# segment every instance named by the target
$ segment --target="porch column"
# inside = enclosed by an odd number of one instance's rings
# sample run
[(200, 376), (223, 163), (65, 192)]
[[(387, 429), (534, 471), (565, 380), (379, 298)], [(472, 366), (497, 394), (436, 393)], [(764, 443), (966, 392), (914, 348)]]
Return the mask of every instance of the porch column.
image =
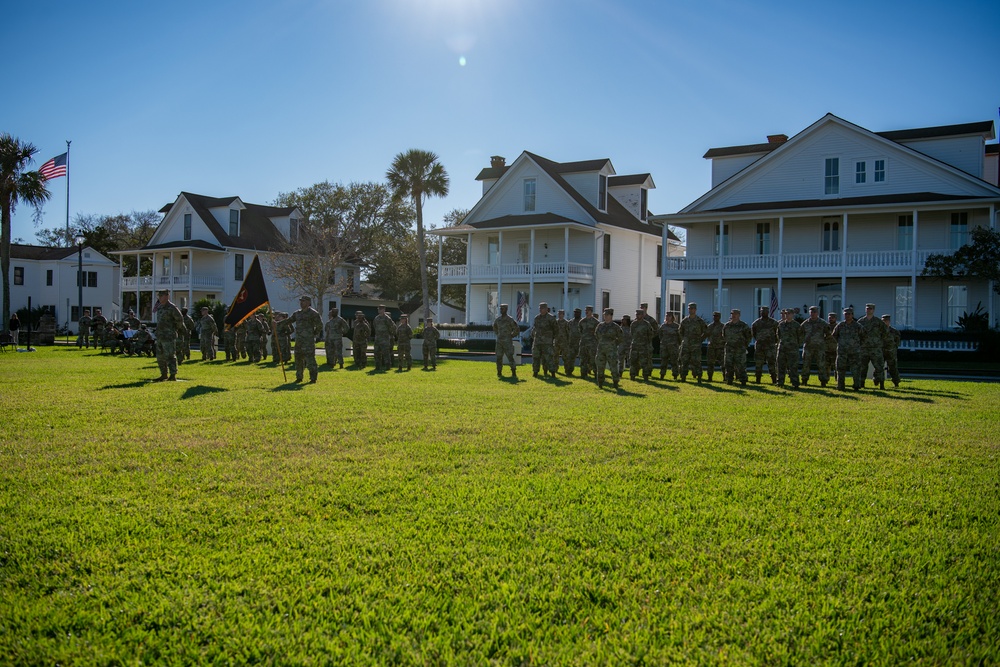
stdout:
[(669, 297), (667, 291), (668, 277), (667, 279), (668, 267), (667, 261), (669, 256), (668, 247), (669, 234), (667, 224), (663, 224), (662, 243), (660, 251), (661, 257), (661, 274), (660, 278), (661, 298), (661, 309), (657, 312), (656, 316), (659, 322), (663, 322), (663, 317), (669, 305)]
[[(724, 220), (720, 219), (718, 226), (718, 244), (717, 267), (717, 280), (718, 310), (722, 310), (723, 273), (724, 241)], [(730, 302), (731, 309), (733, 304)], [(681, 314), (683, 317), (683, 309)]]
[(783, 304), (783, 296), (782, 292), (783, 288), (783, 231), (784, 217), (779, 215), (779, 233), (778, 246), (777, 269), (777, 296), (779, 304)]
[(437, 281), (437, 298), (439, 317), (440, 317), (442, 298), (442, 253), (443, 237), (438, 234), (438, 258)]
[[(564, 227), (564, 272), (562, 309), (568, 310), (568, 287), (569, 257), (569, 227)], [(570, 315), (568, 311), (566, 315)]]
[(531, 321), (530, 309), (535, 306), (534, 287), (534, 277), (535, 269), (534, 265), (535, 245), (535, 230), (533, 227), (530, 232), (529, 266), (529, 300), (527, 317), (529, 322)]
[[(194, 316), (192, 311), (194, 302), (193, 295), (193, 286), (194, 268), (193, 264), (194, 252), (189, 250), (188, 255), (189, 255), (188, 278), (189, 287), (188, 288), (188, 302), (189, 312)], [(322, 304), (320, 304), (320, 309), (322, 309)]]
[[(995, 287), (995, 281), (991, 279), (988, 283), (989, 312), (992, 319), (991, 326), (996, 326), (1000, 319), (997, 315), (995, 306), (996, 296), (994, 291)], [(996, 230), (996, 219), (997, 213), (995, 204), (991, 202), (989, 210), (989, 222), (991, 230)]]
[(911, 279), (911, 285), (910, 306), (912, 322), (911, 327), (916, 329), (917, 279), (919, 266), (918, 235), (919, 211), (912, 210), (913, 222), (912, 251), (913, 255)]
[(467, 238), (467, 253), (465, 270), (467, 279), (466, 290), (466, 315), (465, 319), (467, 326), (470, 322), (471, 302), (471, 277), (472, 265), (471, 261), (472, 247), (472, 233), (470, 232)]
[(847, 292), (846, 288), (847, 274), (847, 252), (848, 230), (848, 215), (846, 212), (842, 214), (842, 252), (841, 261), (842, 265), (841, 288), (842, 301), (841, 306), (843, 308), (848, 306)]
[(498, 239), (497, 270), (498, 270), (497, 283), (497, 301), (496, 305), (498, 309), (496, 313), (499, 313), (499, 304), (502, 303), (502, 287), (503, 281), (502, 277), (503, 271), (503, 242), (504, 232), (500, 229)]
[(137, 269), (136, 274), (136, 314), (141, 319), (141, 301), (140, 297), (141, 291), (141, 253), (136, 253), (136, 265)]

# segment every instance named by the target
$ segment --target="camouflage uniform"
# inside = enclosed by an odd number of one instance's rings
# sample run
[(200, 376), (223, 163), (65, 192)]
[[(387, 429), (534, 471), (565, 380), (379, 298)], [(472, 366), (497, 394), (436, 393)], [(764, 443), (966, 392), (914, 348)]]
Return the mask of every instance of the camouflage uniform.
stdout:
[(850, 370), (853, 380), (853, 388), (858, 391), (862, 386), (861, 367), (860, 363), (862, 341), (865, 334), (861, 325), (853, 319), (849, 322), (845, 319), (836, 326), (833, 332), (833, 337), (837, 340), (838, 350), (836, 362), (837, 376), (837, 388), (843, 391), (846, 387), (846, 374)]
[(756, 382), (760, 383), (764, 364), (766, 363), (773, 383), (777, 383), (776, 366), (776, 332), (778, 323), (765, 312), (751, 325), (751, 331), (755, 340), (754, 355)]
[(495, 348), (497, 377), (502, 377), (503, 362), (505, 355), (509, 362), (513, 378), (516, 378), (516, 364), (512, 339), (520, 335), (520, 328), (516, 320), (507, 314), (507, 309), (502, 305), (500, 315), (493, 321), (493, 329), (496, 340)]
[(746, 365), (747, 361), (747, 348), (752, 338), (751, 328), (746, 322), (729, 320), (723, 327), (723, 332), (726, 348), (724, 371), (724, 377), (727, 384), (732, 384), (737, 378), (743, 386), (747, 381)]
[(892, 381), (894, 386), (898, 387), (900, 383), (900, 377), (898, 369), (897, 360), (898, 348), (901, 341), (901, 335), (899, 331), (886, 322), (887, 327), (887, 331), (883, 338), (883, 356), (888, 369), (888, 374)]
[(267, 350), (267, 345), (269, 333), (268, 324), (262, 313), (258, 313), (258, 321), (260, 322), (259, 341), (259, 351), (262, 360), (266, 360), (268, 355)]
[(837, 341), (833, 336), (833, 331), (837, 324), (836, 317), (833, 313), (829, 314), (834, 317), (828, 317), (827, 322), (829, 329), (826, 338), (826, 356), (827, 378), (836, 378)]
[(200, 319), (198, 324), (200, 333), (200, 343), (203, 360), (214, 360), (216, 357), (216, 348), (215, 335), (219, 332), (214, 318), (211, 314), (207, 314)]
[(619, 386), (620, 376), (618, 369), (618, 348), (623, 337), (623, 333), (621, 327), (613, 322), (600, 322), (595, 331), (597, 343), (597, 351), (595, 357), (595, 373), (598, 387), (602, 387), (604, 383), (604, 367), (610, 367), (612, 380), (615, 387)]
[(803, 340), (803, 332), (800, 324), (793, 320), (784, 320), (778, 323), (777, 334), (778, 345), (777, 354), (777, 385), (783, 386), (787, 374), (792, 386), (796, 388), (799, 386), (799, 368), (800, 352)]
[(570, 322), (564, 318), (557, 318), (555, 327), (554, 346), (554, 356), (555, 368), (558, 368), (561, 362), (564, 368), (568, 368), (570, 363), (568, 359), (569, 356)]
[(689, 368), (697, 381), (701, 382), (702, 366), (701, 358), (702, 352), (702, 344), (708, 333), (707, 325), (702, 318), (693, 313), (682, 319), (679, 328), (679, 333), (681, 337), (680, 362), (681, 381), (685, 381)]
[(186, 307), (182, 312), (183, 322), (187, 332), (177, 349), (179, 357), (178, 362), (190, 359), (191, 351), (191, 337), (195, 330), (195, 324), (193, 320), (187, 313)]
[(629, 364), (632, 344), (631, 321), (628, 316), (624, 316), (621, 321), (620, 325), (622, 329), (623, 335), (622, 341), (619, 346), (618, 357), (619, 374), (624, 375), (625, 369)]
[(251, 363), (257, 363), (261, 361), (260, 342), (263, 326), (256, 316), (254, 314), (245, 320), (246, 328), (246, 348), (248, 357)]
[(367, 351), (368, 341), (371, 334), (371, 329), (369, 324), (359, 310), (353, 323), (354, 327), (352, 339), (353, 359), (356, 368), (366, 368), (367, 364)]
[(546, 310), (546, 312), (537, 314), (533, 322), (533, 334), (532, 357), (533, 376), (537, 377), (540, 369), (554, 377), (556, 372), (556, 367), (553, 344), (556, 331), (556, 317)]
[(348, 322), (332, 310), (331, 315), (325, 326), (325, 343), (327, 362), (331, 367), (338, 365), (343, 369), (343, 337), (349, 333), (350, 329)]
[(280, 356), (280, 360), (282, 364), (292, 361), (291, 346), (291, 336), (293, 332), (293, 328), (286, 314), (282, 313), (276, 316), (276, 335)]
[(183, 316), (177, 306), (168, 300), (165, 304), (156, 304), (157, 327), (156, 332), (156, 349), (157, 363), (162, 376), (158, 380), (175, 380), (177, 371), (177, 355), (176, 344), (178, 339), (188, 335), (188, 331), (184, 325)]
[(223, 338), (224, 346), (226, 357), (226, 361), (235, 361), (238, 357), (236, 352), (235, 337), (235, 330), (229, 325), (225, 325), (222, 338)]
[(398, 363), (400, 371), (405, 367), (409, 371), (412, 367), (411, 344), (413, 333), (412, 329), (408, 323), (408, 318), (404, 315), (396, 329), (398, 353)]
[(107, 318), (98, 311), (92, 318), (91, 322), (91, 326), (93, 334), (93, 344), (95, 349), (100, 350), (103, 348), (104, 342), (105, 329), (108, 324)]
[(133, 354), (140, 355), (146, 350), (148, 344), (152, 339), (148, 331), (144, 325), (140, 325), (139, 329), (131, 339), (128, 354), (131, 355)]
[(580, 348), (581, 336), (580, 324), (582, 319), (578, 308), (574, 314), (574, 318), (568, 321), (569, 338), (567, 356), (565, 360), (565, 371), (567, 375), (572, 375), (575, 368), (576, 357), (578, 356)]
[(79, 333), (77, 343), (79, 347), (85, 347), (89, 349), (90, 345), (90, 330), (92, 319), (89, 315), (83, 314), (78, 321)]
[(591, 316), (582, 318), (579, 325), (580, 335), (579, 353), (581, 376), (585, 378), (595, 371), (597, 344), (596, 330), (600, 323), (596, 317), (592, 315)]
[(235, 341), (235, 346), (238, 360), (240, 358), (244, 359), (248, 358), (246, 347), (247, 335), (247, 326), (246, 321), (239, 323), (234, 329)]
[(303, 381), (305, 368), (309, 369), (310, 383), (315, 383), (317, 379), (318, 369), (315, 357), (316, 342), (323, 336), (323, 323), (321, 317), (317, 311), (311, 307), (311, 298), (300, 298), (300, 309), (292, 314), (286, 321), (289, 325), (294, 325), (295, 333), (295, 347), (294, 352), (297, 382)]
[(814, 319), (806, 319), (800, 326), (802, 331), (804, 343), (804, 354), (802, 362), (801, 380), (803, 385), (808, 384), (810, 376), (810, 366), (815, 365), (822, 386), (826, 386), (829, 380), (828, 366), (826, 361), (827, 349), (827, 340), (831, 335), (829, 324), (824, 320), (818, 317)]
[(135, 316), (133, 311), (129, 311), (128, 316), (124, 317), (124, 322), (128, 323), (131, 329), (137, 331), (140, 329), (141, 323), (139, 319)]
[(713, 312), (713, 322), (708, 325), (707, 371), (708, 379), (711, 382), (717, 365), (721, 372), (724, 368), (725, 352), (725, 343), (723, 335), (724, 322), (719, 321), (715, 321)]
[(653, 372), (652, 351), (652, 343), (657, 331), (646, 318), (640, 315), (630, 326), (631, 333), (630, 378), (634, 381), (641, 372), (645, 380), (649, 380)]
[(428, 320), (423, 330), (423, 341), (422, 348), (424, 359), (424, 369), (428, 369), (428, 363), (431, 364), (432, 369), (436, 369), (437, 353), (437, 345), (440, 338), (440, 333), (437, 328), (433, 326), (433, 321)]
[(665, 323), (659, 327), (660, 356), (661, 360), (660, 371), (660, 379), (665, 377), (668, 367), (672, 367), (672, 377), (676, 380), (679, 376), (679, 367), (678, 360), (681, 338), (680, 340), (679, 325), (675, 322)]
[(385, 314), (383, 309), (374, 319), (372, 325), (373, 333), (375, 370), (388, 371), (392, 366), (392, 353), (393, 339), (396, 333), (396, 325), (389, 316)]
[[(873, 367), (873, 379), (877, 388), (884, 389), (884, 369), (885, 361), (883, 355), (884, 340), (888, 333), (888, 328), (882, 320), (871, 313), (867, 313), (866, 316), (857, 320), (864, 330), (865, 334), (862, 339), (862, 344), (859, 362), (859, 369), (861, 373), (861, 384), (863, 388), (869, 362)], [(871, 305), (871, 311), (875, 306)]]

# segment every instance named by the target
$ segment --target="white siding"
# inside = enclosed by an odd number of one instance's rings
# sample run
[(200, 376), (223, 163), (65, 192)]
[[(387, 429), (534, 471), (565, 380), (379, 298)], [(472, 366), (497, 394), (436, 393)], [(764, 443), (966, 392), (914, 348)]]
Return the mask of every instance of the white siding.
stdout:
[(917, 151), (958, 168), (978, 178), (982, 178), (984, 142), (982, 136), (967, 136), (963, 137), (952, 137), (905, 141), (898, 142)]
[(583, 173), (562, 174), (564, 180), (596, 208), (598, 205), (599, 183), (599, 176), (598, 172), (581, 172)]
[[(465, 221), (471, 223), (512, 215), (554, 213), (575, 221), (588, 223), (589, 219), (579, 205), (571, 199), (563, 189), (555, 184), (542, 170), (529, 160), (525, 160), (513, 166), (513, 171), (508, 173), (501, 190), (491, 191), (487, 200), (481, 200), (482, 206)], [(536, 183), (535, 210), (524, 212), (524, 198), (523, 183), (525, 178), (534, 178)]]
[(765, 155), (767, 153), (755, 153), (748, 154), (715, 158), (712, 159), (712, 187), (715, 187), (740, 171)]

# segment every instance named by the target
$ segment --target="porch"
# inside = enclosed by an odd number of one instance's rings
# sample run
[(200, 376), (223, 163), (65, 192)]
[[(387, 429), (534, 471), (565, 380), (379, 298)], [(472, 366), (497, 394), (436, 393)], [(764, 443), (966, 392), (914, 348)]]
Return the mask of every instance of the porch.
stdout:
[(722, 274), (729, 278), (774, 277), (778, 272), (787, 277), (838, 277), (846, 273), (846, 277), (879, 276), (909, 276), (922, 270), (930, 254), (950, 254), (953, 250), (943, 249), (929, 250), (876, 250), (849, 252), (828, 252), (738, 255), (688, 257), (667, 257), (665, 272), (673, 280), (712, 279)]
[(492, 284), (500, 282), (525, 282), (530, 280), (541, 283), (562, 283), (566, 281), (585, 284), (592, 284), (594, 277), (594, 265), (574, 262), (515, 262), (517, 263), (487, 264), (442, 265), (440, 269), (440, 282), (444, 284)]

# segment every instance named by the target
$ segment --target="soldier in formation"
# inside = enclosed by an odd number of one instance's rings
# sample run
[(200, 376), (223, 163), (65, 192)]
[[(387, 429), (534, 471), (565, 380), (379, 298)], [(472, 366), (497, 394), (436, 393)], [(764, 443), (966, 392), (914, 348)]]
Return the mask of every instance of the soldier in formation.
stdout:
[(717, 366), (722, 373), (724, 368), (725, 350), (725, 343), (723, 335), (724, 323), (721, 322), (721, 314), (718, 310), (713, 313), (713, 321), (707, 325), (707, 336), (708, 340), (707, 357), (707, 378), (710, 383), (713, 379), (714, 371)]
[(861, 374), (861, 386), (864, 387), (869, 362), (873, 368), (873, 379), (876, 387), (884, 390), (884, 366), (883, 347), (885, 338), (888, 334), (888, 329), (884, 321), (875, 316), (875, 303), (867, 303), (866, 308), (866, 315), (857, 321), (864, 331), (861, 342), (861, 353), (859, 361)]
[(800, 352), (803, 341), (803, 331), (801, 325), (794, 320), (794, 310), (785, 308), (780, 311), (782, 319), (777, 328), (777, 386), (783, 386), (787, 375), (793, 388), (799, 388), (799, 368)]
[(103, 314), (101, 308), (96, 308), (91, 321), (91, 328), (93, 335), (93, 345), (96, 350), (102, 350), (104, 343), (105, 330), (109, 323), (107, 319)]
[(256, 313), (245, 320), (246, 328), (246, 349), (248, 358), (251, 363), (257, 363), (261, 361), (260, 341), (263, 329), (263, 325)]
[(392, 352), (393, 340), (396, 334), (396, 325), (386, 313), (386, 306), (379, 304), (378, 313), (372, 323), (374, 346), (375, 371), (389, 371), (392, 367)]
[(191, 351), (191, 347), (190, 343), (192, 334), (196, 331), (195, 323), (192, 317), (188, 315), (188, 308), (184, 307), (181, 311), (185, 328), (188, 331), (186, 337), (181, 341), (179, 341), (178, 350), (178, 362), (180, 363), (190, 359)]
[(748, 380), (746, 371), (747, 355), (747, 348), (752, 338), (751, 327), (741, 320), (741, 309), (732, 309), (730, 320), (724, 325), (723, 334), (726, 347), (724, 371), (724, 378), (726, 383), (732, 385), (737, 378), (742, 386), (745, 386)]
[(508, 315), (508, 304), (500, 304), (500, 315), (493, 321), (493, 329), (496, 341), (496, 364), (497, 378), (502, 377), (502, 370), (505, 356), (511, 368), (511, 378), (517, 379), (513, 345), (513, 339), (520, 335), (520, 328), (516, 320)]
[(557, 370), (561, 362), (565, 370), (569, 368), (570, 363), (568, 359), (570, 353), (569, 349), (570, 327), (569, 321), (565, 317), (565, 310), (560, 308), (557, 312), (556, 329), (554, 339), (554, 356), (555, 366)]
[(804, 347), (804, 356), (802, 362), (801, 383), (807, 385), (810, 378), (810, 370), (812, 366), (816, 367), (821, 386), (825, 387), (829, 380), (828, 366), (826, 361), (828, 340), (832, 333), (828, 323), (819, 317), (819, 308), (813, 305), (809, 310), (809, 318), (800, 325), (802, 331)]
[(764, 364), (766, 363), (771, 376), (772, 384), (776, 384), (777, 380), (776, 369), (776, 340), (777, 321), (770, 317), (768, 307), (764, 306), (759, 309), (760, 317), (751, 324), (751, 331), (755, 342), (754, 351), (755, 373), (755, 381), (759, 384), (761, 380)]
[(675, 380), (679, 378), (679, 368), (678, 359), (681, 341), (679, 331), (679, 326), (675, 321), (674, 314), (667, 312), (664, 317), (664, 322), (659, 328), (659, 343), (661, 363), (660, 368), (660, 379), (664, 378), (669, 367)]
[(90, 349), (90, 329), (92, 321), (90, 314), (90, 309), (84, 309), (82, 315), (78, 321), (79, 333), (77, 343), (79, 347)]
[(567, 376), (572, 376), (575, 368), (576, 357), (579, 353), (581, 338), (580, 324), (582, 320), (580, 308), (574, 308), (574, 318), (568, 321), (569, 338), (565, 369)]
[(622, 341), (619, 346), (618, 356), (619, 376), (624, 375), (626, 369), (630, 364), (630, 357), (632, 346), (632, 337), (631, 328), (632, 320), (629, 315), (623, 315), (620, 325), (623, 333)]
[(594, 306), (586, 306), (585, 311), (585, 317), (579, 322), (580, 336), (579, 352), (581, 376), (585, 378), (591, 375), (594, 371), (597, 348), (597, 343), (596, 330), (600, 323), (594, 314)]
[(688, 307), (689, 313), (682, 321), (679, 328), (679, 332), (681, 339), (680, 362), (681, 368), (681, 382), (686, 381), (687, 374), (690, 369), (697, 382), (701, 382), (702, 369), (701, 362), (701, 344), (707, 336), (707, 324), (697, 314), (697, 303), (690, 303)]
[(837, 379), (837, 389), (846, 390), (846, 376), (849, 371), (852, 375), (854, 390), (860, 390), (862, 386), (862, 379), (860, 375), (860, 364), (862, 339), (864, 335), (864, 331), (860, 324), (854, 319), (852, 308), (845, 308), (843, 312), (844, 318), (834, 329), (833, 336), (837, 341), (837, 357), (836, 361)]
[(539, 314), (534, 318), (533, 327), (532, 364), (534, 377), (538, 377), (540, 368), (543, 374), (547, 373), (554, 377), (556, 373), (556, 367), (554, 349), (554, 340), (556, 332), (556, 319), (549, 311), (547, 302), (540, 302), (539, 307)]
[(401, 313), (399, 325), (396, 328), (396, 334), (398, 350), (398, 358), (399, 370), (402, 371), (405, 365), (405, 370), (412, 370), (411, 342), (413, 333), (408, 321), (408, 315)]
[(829, 327), (829, 334), (826, 340), (826, 354), (827, 374), (828, 378), (836, 379), (836, 369), (837, 341), (833, 336), (833, 332), (838, 323), (836, 312), (829, 312), (827, 318), (827, 323)]
[(883, 340), (883, 355), (888, 371), (888, 375), (892, 380), (894, 387), (898, 387), (900, 383), (900, 378), (897, 360), (898, 349), (901, 341), (901, 335), (899, 331), (891, 326), (891, 315), (885, 314), (882, 319), (886, 327), (886, 331)]
[(631, 339), (630, 370), (630, 379), (635, 380), (641, 371), (644, 379), (648, 381), (652, 375), (653, 369), (652, 357), (653, 349), (653, 341), (657, 334), (657, 329), (646, 316), (646, 312), (641, 308), (636, 311), (635, 320), (630, 323)]
[(355, 319), (353, 323), (353, 328), (352, 345), (354, 364), (356, 368), (364, 369), (367, 365), (367, 349), (368, 343), (371, 333), (371, 328), (362, 311), (358, 310), (355, 314)]
[(210, 313), (208, 307), (201, 307), (201, 317), (198, 323), (202, 359), (210, 361), (216, 359), (216, 335), (218, 332), (218, 328), (214, 318)]
[(304, 295), (299, 298), (299, 310), (291, 314), (287, 321), (288, 325), (293, 326), (295, 333), (295, 347), (294, 351), (296, 374), (296, 382), (302, 382), (304, 378), (304, 372), (308, 368), (310, 378), (309, 383), (317, 382), (318, 369), (315, 357), (315, 343), (323, 337), (323, 323), (321, 317), (317, 311), (311, 307), (311, 297)]
[(169, 299), (169, 291), (160, 289), (157, 293), (157, 303), (155, 309), (157, 322), (156, 335), (156, 350), (157, 362), (161, 375), (154, 382), (175, 381), (177, 370), (177, 353), (176, 346), (178, 338), (183, 340), (188, 334), (181, 311)]
[(423, 331), (423, 340), (422, 349), (424, 360), (423, 370), (428, 370), (428, 364), (430, 364), (432, 370), (436, 370), (437, 352), (437, 345), (440, 338), (440, 331), (434, 326), (432, 318), (427, 318), (425, 324)]
[(223, 344), (226, 357), (226, 361), (234, 361), (238, 358), (236, 353), (235, 338), (235, 329), (230, 325), (225, 323), (222, 335)]
[(620, 377), (618, 370), (618, 349), (623, 336), (621, 327), (613, 321), (613, 311), (609, 308), (603, 311), (603, 320), (594, 331), (597, 342), (597, 351), (595, 357), (596, 366), (595, 371), (597, 386), (603, 388), (605, 367), (610, 367), (613, 384), (616, 389), (619, 385)]
[(289, 314), (278, 310), (274, 315), (275, 327), (276, 334), (275, 338), (277, 345), (277, 355), (274, 356), (277, 361), (280, 357), (280, 362), (284, 364), (292, 361), (291, 346), (291, 336), (293, 332), (293, 326), (288, 322), (289, 318)]
[(339, 315), (339, 309), (334, 307), (329, 310), (329, 318), (325, 326), (325, 344), (327, 363), (331, 368), (337, 367), (343, 368), (343, 337), (349, 334), (350, 327), (347, 321)]
[(247, 340), (247, 323), (245, 319), (234, 328), (235, 336), (235, 344), (238, 359), (248, 359), (246, 342)]

